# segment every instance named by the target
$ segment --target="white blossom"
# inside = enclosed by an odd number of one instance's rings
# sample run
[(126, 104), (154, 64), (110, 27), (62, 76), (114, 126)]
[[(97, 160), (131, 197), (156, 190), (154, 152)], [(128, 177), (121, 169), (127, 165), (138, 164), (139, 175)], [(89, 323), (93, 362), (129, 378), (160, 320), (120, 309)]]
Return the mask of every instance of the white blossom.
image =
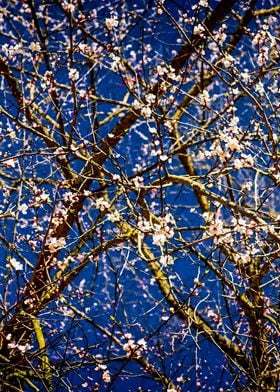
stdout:
[(204, 31), (205, 33), (205, 28), (200, 24), (196, 26), (195, 26), (193, 31), (194, 35), (199, 35), (199, 36), (203, 35)]
[(146, 100), (150, 105), (150, 103), (154, 103), (156, 100), (156, 95), (155, 95), (151, 93), (147, 94), (145, 98), (146, 98)]
[(200, 103), (204, 106), (208, 106), (210, 102), (210, 98), (209, 94), (207, 90), (203, 90), (203, 91), (200, 95)]
[(144, 179), (142, 179), (144, 178), (140, 176), (136, 176), (132, 181), (133, 181), (134, 185), (137, 189), (141, 188), (141, 186), (143, 186)]
[(14, 342), (8, 343), (8, 348), (13, 349), (17, 348), (17, 349), (23, 353), (26, 353), (24, 352), (28, 351), (34, 347), (28, 343), (27, 343), (23, 345), (17, 343), (13, 341)]
[(75, 69), (71, 68), (69, 71), (68, 75), (71, 80), (74, 81), (78, 80), (79, 76), (79, 72)]
[(18, 210), (20, 212), (24, 215), (26, 215), (28, 210), (28, 205), (25, 203), (21, 203), (23, 204), (19, 205)]
[(226, 68), (229, 68), (234, 62), (234, 58), (230, 55), (228, 54), (227, 53), (223, 59), (223, 63)]
[(148, 106), (144, 106), (143, 108), (142, 106), (141, 113), (145, 118), (147, 118), (151, 117), (152, 111), (150, 107)]
[(116, 222), (120, 221), (120, 215), (118, 211), (114, 211), (114, 212), (107, 215), (108, 220), (112, 222)]
[(29, 49), (33, 52), (36, 52), (41, 50), (41, 48), (39, 42), (33, 42), (29, 45)]
[(13, 257), (9, 259), (11, 260), (9, 261), (11, 266), (12, 266), (14, 270), (19, 271), (23, 270), (23, 265), (14, 258)]
[(95, 204), (96, 208), (100, 210), (101, 211), (103, 211), (109, 208), (110, 206), (109, 202), (104, 199), (104, 197), (99, 197), (101, 198), (96, 199)]
[(64, 237), (56, 238), (57, 237), (52, 237), (47, 240), (47, 242), (48, 248), (51, 253), (55, 253), (58, 250), (64, 247), (66, 243), (66, 241)]
[(118, 21), (116, 16), (114, 16), (110, 18), (106, 18), (105, 20), (105, 24), (107, 28), (107, 29), (111, 31), (114, 27), (117, 27), (119, 22)]
[(12, 159), (8, 159), (4, 161), (4, 165), (7, 167), (15, 168), (17, 160), (16, 162), (16, 159), (10, 158)]
[(174, 260), (172, 256), (168, 255), (162, 255), (159, 260), (160, 264), (164, 266), (165, 268), (167, 265), (171, 265), (174, 264)]

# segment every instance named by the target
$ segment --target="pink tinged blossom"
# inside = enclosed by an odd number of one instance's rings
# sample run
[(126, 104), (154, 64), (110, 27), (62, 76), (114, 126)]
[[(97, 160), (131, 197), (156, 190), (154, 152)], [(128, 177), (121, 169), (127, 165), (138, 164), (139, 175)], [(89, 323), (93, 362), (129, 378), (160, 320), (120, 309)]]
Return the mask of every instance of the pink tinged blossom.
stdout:
[(62, 6), (65, 11), (71, 13), (73, 13), (74, 12), (76, 7), (75, 6), (75, 5), (70, 2), (69, 2), (66, 0), (62, 2)]
[(17, 160), (13, 158), (12, 159), (8, 159), (3, 162), (4, 166), (8, 167), (9, 168), (15, 168)]
[(66, 155), (64, 149), (62, 147), (58, 147), (54, 152), (54, 154), (58, 156), (59, 159), (64, 160), (66, 159)]
[(265, 47), (263, 47), (260, 52), (257, 59), (257, 63), (260, 67), (264, 66), (269, 58), (269, 48)]
[(223, 221), (219, 219), (217, 219), (209, 226), (208, 230), (210, 235), (215, 236), (219, 236), (224, 234), (225, 232), (224, 228)]
[(111, 382), (111, 377), (109, 372), (108, 370), (104, 372), (103, 371), (102, 378), (105, 383), (107, 383)]

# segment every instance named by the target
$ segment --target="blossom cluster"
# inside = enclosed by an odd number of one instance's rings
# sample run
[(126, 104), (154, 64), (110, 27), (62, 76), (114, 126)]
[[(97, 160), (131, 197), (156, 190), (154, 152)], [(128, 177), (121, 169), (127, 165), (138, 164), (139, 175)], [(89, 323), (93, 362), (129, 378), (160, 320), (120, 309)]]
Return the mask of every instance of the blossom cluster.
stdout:
[(174, 230), (174, 225), (175, 221), (173, 216), (168, 212), (157, 222), (151, 222), (140, 216), (138, 220), (137, 226), (139, 230), (139, 236), (143, 239), (146, 232), (152, 235), (152, 240), (153, 244), (159, 246), (162, 253), (159, 260), (160, 264), (165, 267), (174, 263), (173, 256), (165, 254), (163, 247), (168, 241), (168, 239), (173, 238), (175, 233)]
[(141, 355), (142, 352), (147, 350), (147, 343), (145, 339), (143, 339), (143, 338), (136, 341), (135, 341), (130, 333), (123, 334), (126, 341), (123, 345), (123, 349), (127, 352), (127, 356), (137, 356)]
[(269, 31), (269, 25), (268, 23), (264, 23), (261, 29), (257, 31), (252, 40), (253, 45), (258, 47), (258, 50), (257, 63), (260, 67), (264, 66), (269, 59), (270, 56), (277, 58), (277, 55), (279, 58), (279, 52), (277, 49), (277, 43), (275, 38)]

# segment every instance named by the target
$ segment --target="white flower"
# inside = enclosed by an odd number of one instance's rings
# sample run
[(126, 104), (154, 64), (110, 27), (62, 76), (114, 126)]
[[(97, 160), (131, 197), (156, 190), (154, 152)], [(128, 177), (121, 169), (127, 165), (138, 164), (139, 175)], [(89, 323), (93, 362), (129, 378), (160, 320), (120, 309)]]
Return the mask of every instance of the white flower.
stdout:
[(242, 146), (238, 139), (233, 137), (229, 138), (228, 138), (226, 145), (226, 148), (230, 150), (231, 151), (241, 151), (242, 147)]
[(119, 174), (113, 174), (112, 179), (115, 181), (119, 181), (121, 177), (120, 176)]
[(215, 236), (223, 235), (225, 231), (224, 232), (224, 228), (223, 221), (219, 219), (217, 219), (210, 225), (208, 230), (210, 235)]
[(261, 96), (264, 95), (265, 92), (263, 83), (260, 81), (256, 84), (255, 89), (255, 91), (259, 93)]
[(7, 167), (10, 167), (15, 168), (16, 163), (16, 159), (11, 159), (13, 158), (9, 159), (8, 159), (4, 161), (4, 165)]
[(203, 35), (204, 30), (205, 31), (204, 27), (200, 24), (197, 26), (195, 26), (193, 31), (194, 35)]
[(231, 55), (227, 54), (226, 54), (223, 60), (223, 63), (226, 68), (228, 68), (234, 63), (234, 59)]
[(63, 1), (62, 4), (62, 6), (66, 12), (73, 13), (75, 10), (75, 5), (70, 3), (67, 1)]
[(123, 345), (123, 349), (127, 352), (129, 353), (135, 349), (136, 345), (135, 346), (135, 341), (132, 339), (128, 339), (128, 341)]
[(154, 103), (156, 100), (156, 95), (155, 95), (151, 93), (150, 93), (145, 96), (147, 97), (145, 97), (147, 102), (150, 103)]
[(242, 160), (241, 160), (237, 158), (233, 161), (233, 164), (234, 168), (238, 170), (239, 169), (243, 167), (243, 163)]
[(57, 251), (59, 249), (64, 247), (66, 243), (65, 237), (64, 239), (63, 237), (59, 238), (52, 237), (47, 240), (47, 244), (50, 252), (53, 253)]
[(68, 75), (71, 80), (74, 81), (78, 80), (79, 76), (79, 72), (75, 69), (71, 68), (69, 71)]
[(139, 110), (142, 106), (141, 102), (138, 100), (134, 100), (133, 104), (132, 102), (132, 106), (135, 110)]
[(161, 246), (166, 242), (167, 238), (165, 234), (161, 232), (156, 232), (153, 236), (153, 244)]
[(202, 94), (200, 94), (200, 103), (204, 106), (208, 106), (210, 102), (210, 98), (209, 94), (207, 90), (203, 90)]
[(105, 383), (109, 383), (111, 381), (111, 377), (109, 372), (108, 370), (106, 371), (102, 374), (102, 378)]
[(104, 210), (109, 208), (110, 206), (109, 202), (108, 202), (103, 198), (105, 197), (102, 197), (98, 198), (95, 202), (95, 204), (96, 208), (100, 210), (100, 211), (104, 211)]
[(19, 345), (17, 346), (19, 350), (23, 353), (25, 353), (25, 352), (30, 350), (34, 347), (28, 343), (24, 344), (26, 345)]
[(143, 108), (142, 106), (141, 113), (145, 118), (147, 118), (151, 117), (152, 111), (150, 107), (146, 106), (144, 106)]
[(168, 255), (162, 255), (160, 258), (159, 262), (165, 267), (168, 265), (170, 265), (174, 264), (174, 258), (173, 260), (172, 256)]
[(166, 129), (170, 132), (172, 132), (172, 131), (174, 127), (173, 123), (172, 122), (167, 120), (167, 121), (164, 122), (164, 125)]
[(33, 52), (40, 51), (41, 48), (39, 42), (33, 42), (29, 45), (29, 49)]
[(103, 371), (107, 370), (107, 365), (105, 364), (98, 364), (95, 368), (95, 370), (99, 371)]
[(23, 270), (23, 265), (14, 258), (11, 258), (9, 262), (10, 262), (10, 264), (13, 268), (14, 270), (19, 271)]
[(23, 353), (24, 353), (29, 350), (33, 348), (33, 346), (28, 343), (27, 343), (23, 345), (17, 344), (17, 343), (13, 341), (14, 342), (12, 342), (8, 344), (8, 348), (12, 349), (16, 348), (22, 352)]
[(141, 350), (146, 350), (147, 348), (147, 343), (145, 339), (143, 337), (141, 340), (140, 338), (137, 342), (137, 345), (140, 346), (140, 350), (143, 351)]
[(200, 6), (203, 7), (207, 7), (208, 5), (208, 0), (200, 0), (199, 3)]
[(19, 204), (18, 211), (22, 212), (23, 215), (26, 215), (28, 210), (28, 205), (25, 203), (24, 203), (20, 205)]
[(107, 29), (111, 31), (113, 28), (118, 26), (118, 21), (116, 16), (110, 18), (106, 18), (105, 23), (105, 24), (107, 28)]
[(146, 220), (141, 217), (139, 217), (139, 222), (138, 220), (137, 226), (141, 232), (149, 232), (152, 228), (152, 227), (151, 223), (147, 220)]
[(113, 52), (110, 56), (110, 57), (112, 60), (111, 66), (113, 71), (116, 71), (121, 70), (122, 67), (121, 60), (120, 56), (116, 55)]
[(66, 159), (66, 155), (64, 149), (62, 147), (58, 147), (54, 152), (54, 154), (58, 156), (59, 159), (64, 160)]
[(245, 83), (248, 83), (250, 79), (250, 75), (248, 71), (248, 70), (243, 71), (245, 72), (240, 73), (241, 78), (242, 78)]
[(108, 216), (107, 216), (109, 221), (113, 222), (117, 222), (120, 221), (120, 215), (118, 211), (114, 211), (113, 213), (108, 214)]
[(163, 162), (164, 162), (168, 160), (168, 156), (165, 154), (161, 154), (163, 155), (160, 155), (159, 159)]
[(134, 184), (134, 186), (138, 189), (140, 189), (143, 184), (144, 180), (143, 177), (137, 176), (132, 180)]

